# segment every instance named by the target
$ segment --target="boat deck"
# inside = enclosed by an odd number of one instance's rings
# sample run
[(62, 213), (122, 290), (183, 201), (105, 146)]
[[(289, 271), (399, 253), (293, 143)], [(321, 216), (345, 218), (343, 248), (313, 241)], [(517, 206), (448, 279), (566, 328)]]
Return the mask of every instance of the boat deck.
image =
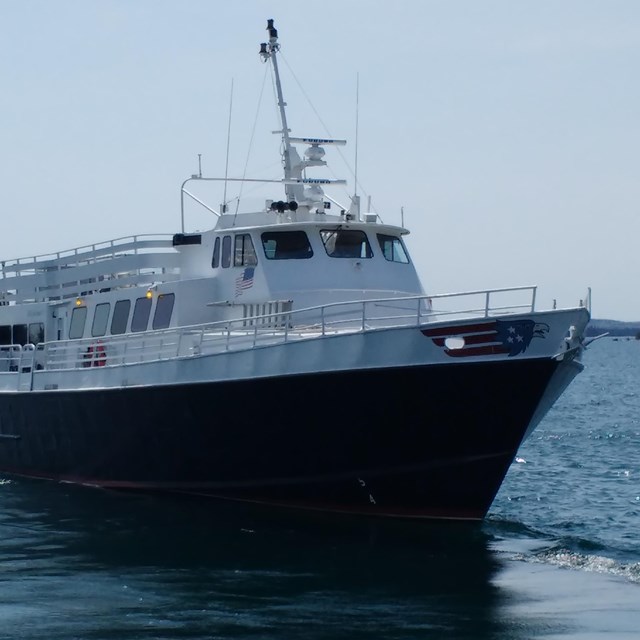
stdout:
[(20, 378), (31, 377), (34, 371), (79, 370), (89, 367), (109, 367), (211, 355), (234, 351), (243, 351), (276, 345), (333, 336), (415, 326), (461, 319), (487, 318), (499, 315), (529, 313), (535, 309), (536, 286), (521, 287), (427, 296), (416, 296), (342, 302), (304, 309), (242, 318), (237, 320), (99, 338), (55, 341), (33, 345), (8, 345), (0, 347), (0, 377), (18, 373)]

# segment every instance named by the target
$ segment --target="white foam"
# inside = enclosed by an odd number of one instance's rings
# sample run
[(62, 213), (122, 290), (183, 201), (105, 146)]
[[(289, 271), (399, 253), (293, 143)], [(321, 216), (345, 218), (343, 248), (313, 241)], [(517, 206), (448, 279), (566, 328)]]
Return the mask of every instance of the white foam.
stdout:
[(525, 561), (540, 562), (570, 569), (587, 571), (618, 576), (640, 584), (640, 562), (630, 563), (624, 563), (603, 556), (579, 554), (565, 549), (554, 549), (544, 551), (533, 555), (522, 557)]

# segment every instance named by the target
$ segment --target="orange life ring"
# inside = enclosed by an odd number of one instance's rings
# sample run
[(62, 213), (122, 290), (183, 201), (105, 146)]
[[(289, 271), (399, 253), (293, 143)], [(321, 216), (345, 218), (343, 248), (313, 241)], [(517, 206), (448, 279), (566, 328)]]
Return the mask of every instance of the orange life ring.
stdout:
[(93, 345), (90, 345), (85, 352), (82, 357), (83, 359), (82, 366), (86, 368), (87, 367), (91, 367), (92, 363), (94, 350)]
[(98, 342), (96, 346), (94, 351), (93, 366), (98, 367), (105, 366), (106, 362), (106, 356), (105, 349), (102, 343)]
[(105, 348), (99, 341), (97, 344), (89, 346), (83, 356), (84, 362), (82, 363), (84, 367), (101, 367), (106, 365), (106, 357)]

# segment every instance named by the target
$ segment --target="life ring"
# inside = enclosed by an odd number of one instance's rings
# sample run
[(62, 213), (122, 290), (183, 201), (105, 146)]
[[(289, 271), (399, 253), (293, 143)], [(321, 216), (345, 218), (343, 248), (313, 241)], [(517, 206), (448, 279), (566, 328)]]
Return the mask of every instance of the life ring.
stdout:
[(98, 342), (99, 343), (89, 345), (86, 351), (83, 355), (83, 367), (101, 367), (106, 365), (106, 356), (105, 349), (102, 343)]
[(105, 366), (106, 362), (106, 355), (104, 345), (101, 343), (97, 343), (94, 351), (93, 366), (98, 367)]

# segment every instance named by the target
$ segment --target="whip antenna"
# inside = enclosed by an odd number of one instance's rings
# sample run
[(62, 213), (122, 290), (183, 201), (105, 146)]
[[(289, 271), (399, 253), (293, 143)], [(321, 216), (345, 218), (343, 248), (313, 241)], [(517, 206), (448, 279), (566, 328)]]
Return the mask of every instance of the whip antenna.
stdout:
[(223, 197), (223, 202), (222, 209), (221, 213), (226, 213), (227, 209), (227, 184), (228, 172), (229, 156), (230, 142), (231, 122), (232, 112), (233, 96), (233, 92), (234, 82), (232, 77), (230, 94), (229, 113), (228, 124), (227, 141), (226, 152), (225, 175)]
[(358, 162), (359, 120), (359, 72), (357, 72), (356, 77), (356, 112), (355, 135), (355, 144), (354, 177), (354, 196), (357, 196), (358, 188)]

